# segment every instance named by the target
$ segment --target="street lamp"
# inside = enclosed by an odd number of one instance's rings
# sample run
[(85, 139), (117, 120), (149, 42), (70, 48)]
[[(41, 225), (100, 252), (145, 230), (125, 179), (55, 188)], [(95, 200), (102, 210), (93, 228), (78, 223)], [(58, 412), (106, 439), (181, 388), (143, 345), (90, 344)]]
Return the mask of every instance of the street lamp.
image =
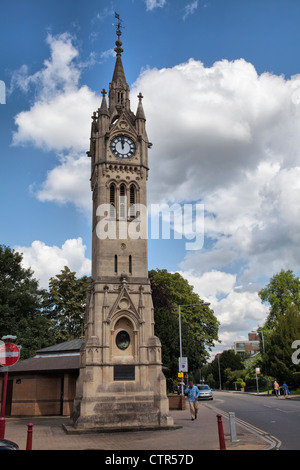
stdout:
[[(265, 371), (266, 379), (267, 393), (269, 396), (269, 388), (268, 379), (267, 370), (267, 366), (265, 358), (264, 359)], [(264, 339), (263, 331), (261, 331), (262, 341), (263, 350), (263, 354), (265, 354), (265, 350)]]
[[(181, 307), (200, 306), (207, 306), (211, 304), (209, 302), (205, 302), (201, 304), (190, 304), (178, 305), (179, 326), (179, 333), (180, 351), (180, 359), (179, 361), (181, 367), (182, 361), (182, 343), (181, 324)], [(181, 393), (183, 396), (183, 381), (181, 381)]]
[(217, 356), (218, 360), (218, 364), (219, 378), (219, 388), (220, 392), (222, 390), (221, 377), (220, 362), (219, 357), (219, 353)]

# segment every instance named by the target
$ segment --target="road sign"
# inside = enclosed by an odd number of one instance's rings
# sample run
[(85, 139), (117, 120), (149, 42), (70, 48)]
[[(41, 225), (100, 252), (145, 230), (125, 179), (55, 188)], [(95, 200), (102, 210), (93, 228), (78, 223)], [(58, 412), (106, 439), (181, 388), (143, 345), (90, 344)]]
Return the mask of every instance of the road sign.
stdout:
[(184, 376), (183, 372), (178, 372), (178, 376), (179, 378), (183, 378)]
[(260, 368), (256, 368), (256, 374), (260, 374)]
[(182, 372), (188, 372), (188, 358), (186, 357), (182, 357), (180, 358), (179, 359), (179, 371)]
[(0, 365), (5, 366), (11, 366), (13, 365), (19, 360), (20, 356), (20, 351), (17, 345), (13, 344), (15, 343), (7, 342), (9, 343), (2, 344), (0, 347)]

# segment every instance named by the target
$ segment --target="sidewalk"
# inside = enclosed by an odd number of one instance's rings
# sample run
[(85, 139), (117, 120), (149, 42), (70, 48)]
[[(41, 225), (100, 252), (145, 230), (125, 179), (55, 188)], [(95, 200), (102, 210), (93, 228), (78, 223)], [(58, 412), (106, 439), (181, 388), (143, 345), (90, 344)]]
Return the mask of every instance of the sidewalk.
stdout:
[[(149, 431), (109, 433), (95, 433), (78, 435), (66, 434), (61, 425), (70, 423), (69, 419), (64, 417), (6, 418), (5, 438), (16, 442), (21, 450), (26, 450), (27, 424), (33, 423), (33, 450), (159, 450), (215, 450), (219, 450), (219, 442), (217, 422), (217, 411), (212, 408), (210, 404), (200, 402), (198, 420), (191, 421), (189, 409), (170, 411), (176, 425), (181, 427), (175, 430)], [(274, 443), (265, 436), (237, 423), (236, 428), (238, 442), (231, 442), (229, 421), (224, 415), (222, 419), (226, 446), (226, 450), (260, 450), (274, 448)]]

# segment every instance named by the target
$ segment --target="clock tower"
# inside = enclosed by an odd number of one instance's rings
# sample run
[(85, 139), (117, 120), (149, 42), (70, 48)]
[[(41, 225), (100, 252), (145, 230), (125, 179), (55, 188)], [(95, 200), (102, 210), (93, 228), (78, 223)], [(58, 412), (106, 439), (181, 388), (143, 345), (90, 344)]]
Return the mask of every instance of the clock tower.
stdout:
[(92, 115), (90, 149), (87, 154), (91, 162), (91, 187), (93, 202), (92, 241), (92, 271), (87, 300), (85, 341), (81, 351), (80, 369), (72, 418), (74, 430), (83, 431), (127, 430), (165, 428), (174, 425), (169, 413), (165, 378), (162, 371), (161, 352), (161, 343), (154, 333), (154, 315), (150, 283), (148, 276), (146, 191), (148, 172), (148, 150), (151, 146), (146, 133), (146, 121), (140, 92), (136, 114), (130, 108), (129, 86), (126, 81), (121, 55), (120, 22), (117, 33), (115, 66), (108, 94), (103, 89), (101, 107)]

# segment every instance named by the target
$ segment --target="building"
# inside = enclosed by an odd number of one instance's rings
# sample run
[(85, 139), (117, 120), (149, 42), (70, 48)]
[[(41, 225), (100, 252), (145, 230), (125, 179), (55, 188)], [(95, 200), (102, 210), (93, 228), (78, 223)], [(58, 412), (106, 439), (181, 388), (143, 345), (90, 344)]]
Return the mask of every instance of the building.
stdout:
[(242, 341), (234, 342), (233, 347), (235, 354), (239, 354), (243, 353), (249, 356), (252, 356), (258, 353), (260, 349), (259, 342), (259, 338), (257, 332), (253, 331), (253, 332), (248, 333), (248, 340)]
[(148, 150), (151, 146), (146, 133), (146, 120), (140, 92), (136, 114), (131, 110), (128, 86), (122, 62), (120, 19), (118, 23), (115, 66), (106, 101), (106, 90), (102, 91), (102, 104), (92, 117), (89, 157), (91, 161), (91, 186), (93, 205), (92, 244), (92, 272), (87, 302), (85, 339), (81, 352), (80, 372), (77, 384), (74, 411), (72, 415), (72, 431), (141, 429), (170, 427), (174, 421), (170, 418), (165, 378), (162, 371), (161, 352), (161, 343), (154, 333), (154, 313), (148, 272), (147, 243), (147, 208)]
[[(80, 349), (85, 339), (81, 338), (42, 349), (36, 352), (36, 355), (32, 358), (17, 362), (14, 366), (9, 366), (5, 416), (42, 416), (57, 415), (68, 416), (72, 413), (76, 388), (76, 381), (79, 375), (80, 353)], [(2, 390), (3, 374), (0, 373), (0, 390)]]

